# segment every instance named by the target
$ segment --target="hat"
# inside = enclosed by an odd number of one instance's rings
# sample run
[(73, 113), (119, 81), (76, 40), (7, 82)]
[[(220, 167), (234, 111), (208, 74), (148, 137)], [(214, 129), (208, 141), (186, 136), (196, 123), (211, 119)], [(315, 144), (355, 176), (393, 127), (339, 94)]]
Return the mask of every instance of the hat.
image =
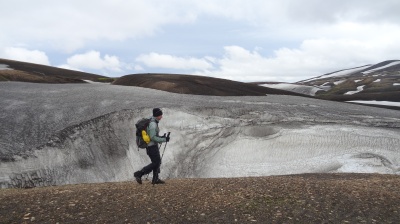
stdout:
[(157, 117), (163, 115), (162, 111), (160, 111), (162, 110), (158, 108), (154, 108), (153, 111), (153, 117)]

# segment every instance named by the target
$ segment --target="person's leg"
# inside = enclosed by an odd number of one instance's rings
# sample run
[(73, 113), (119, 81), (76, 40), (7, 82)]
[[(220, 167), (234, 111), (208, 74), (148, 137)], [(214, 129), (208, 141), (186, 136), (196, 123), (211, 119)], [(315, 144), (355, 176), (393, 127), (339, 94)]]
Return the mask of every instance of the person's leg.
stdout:
[(150, 150), (149, 151), (149, 155), (151, 159), (153, 166), (150, 168), (152, 168), (153, 176), (152, 183), (154, 184), (158, 183), (156, 184), (163, 182), (159, 179), (158, 175), (160, 171), (161, 159), (160, 152), (158, 147), (157, 147)]
[(137, 182), (140, 184), (142, 183), (141, 177), (146, 174), (151, 173), (149, 172), (153, 171), (153, 180), (154, 178), (154, 170), (158, 170), (160, 166), (161, 160), (158, 146), (156, 145), (154, 145), (147, 148), (146, 147), (147, 154), (151, 160), (151, 163), (144, 167), (140, 170), (134, 173), (134, 176)]
[(148, 173), (150, 169), (151, 167), (153, 172), (152, 184), (164, 184), (165, 182), (159, 179), (159, 176), (161, 161), (160, 151), (157, 145), (156, 147), (152, 148), (151, 147), (148, 151), (148, 154), (151, 159), (152, 163), (152, 166), (145, 169)]
[(155, 167), (154, 165), (153, 171), (153, 175), (152, 184), (164, 184), (165, 182), (160, 179), (159, 176), (161, 163), (161, 159), (159, 151), (159, 149), (157, 154), (153, 156)]

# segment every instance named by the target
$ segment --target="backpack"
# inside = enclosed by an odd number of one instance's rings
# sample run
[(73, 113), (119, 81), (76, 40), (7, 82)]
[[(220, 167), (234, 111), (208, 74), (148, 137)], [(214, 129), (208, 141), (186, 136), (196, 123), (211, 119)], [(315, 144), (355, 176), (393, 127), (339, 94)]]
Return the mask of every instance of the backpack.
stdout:
[(136, 143), (139, 148), (146, 148), (148, 143), (150, 142), (150, 138), (147, 133), (146, 130), (151, 120), (151, 118), (142, 118), (135, 124), (136, 128)]

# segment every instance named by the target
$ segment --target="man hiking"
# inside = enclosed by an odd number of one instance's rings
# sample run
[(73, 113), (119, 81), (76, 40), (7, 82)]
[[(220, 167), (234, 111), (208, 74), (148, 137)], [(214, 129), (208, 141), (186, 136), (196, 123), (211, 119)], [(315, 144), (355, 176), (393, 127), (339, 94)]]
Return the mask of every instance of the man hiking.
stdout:
[(153, 115), (150, 120), (149, 124), (146, 131), (150, 138), (150, 142), (146, 148), (147, 155), (151, 158), (151, 163), (140, 170), (134, 173), (134, 177), (139, 184), (142, 184), (142, 176), (148, 174), (152, 171), (153, 175), (152, 184), (164, 184), (165, 182), (160, 179), (159, 180), (159, 176), (161, 161), (159, 146), (159, 143), (165, 142), (169, 142), (170, 139), (169, 136), (159, 136), (159, 129), (158, 124), (162, 117), (163, 114), (160, 108), (153, 108)]

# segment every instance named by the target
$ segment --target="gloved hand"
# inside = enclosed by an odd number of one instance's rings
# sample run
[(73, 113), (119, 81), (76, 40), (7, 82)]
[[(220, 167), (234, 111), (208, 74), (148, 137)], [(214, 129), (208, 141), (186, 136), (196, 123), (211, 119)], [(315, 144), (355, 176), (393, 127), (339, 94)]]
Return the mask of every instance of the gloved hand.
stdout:
[(170, 137), (164, 137), (166, 138), (166, 142), (169, 142), (170, 141)]

